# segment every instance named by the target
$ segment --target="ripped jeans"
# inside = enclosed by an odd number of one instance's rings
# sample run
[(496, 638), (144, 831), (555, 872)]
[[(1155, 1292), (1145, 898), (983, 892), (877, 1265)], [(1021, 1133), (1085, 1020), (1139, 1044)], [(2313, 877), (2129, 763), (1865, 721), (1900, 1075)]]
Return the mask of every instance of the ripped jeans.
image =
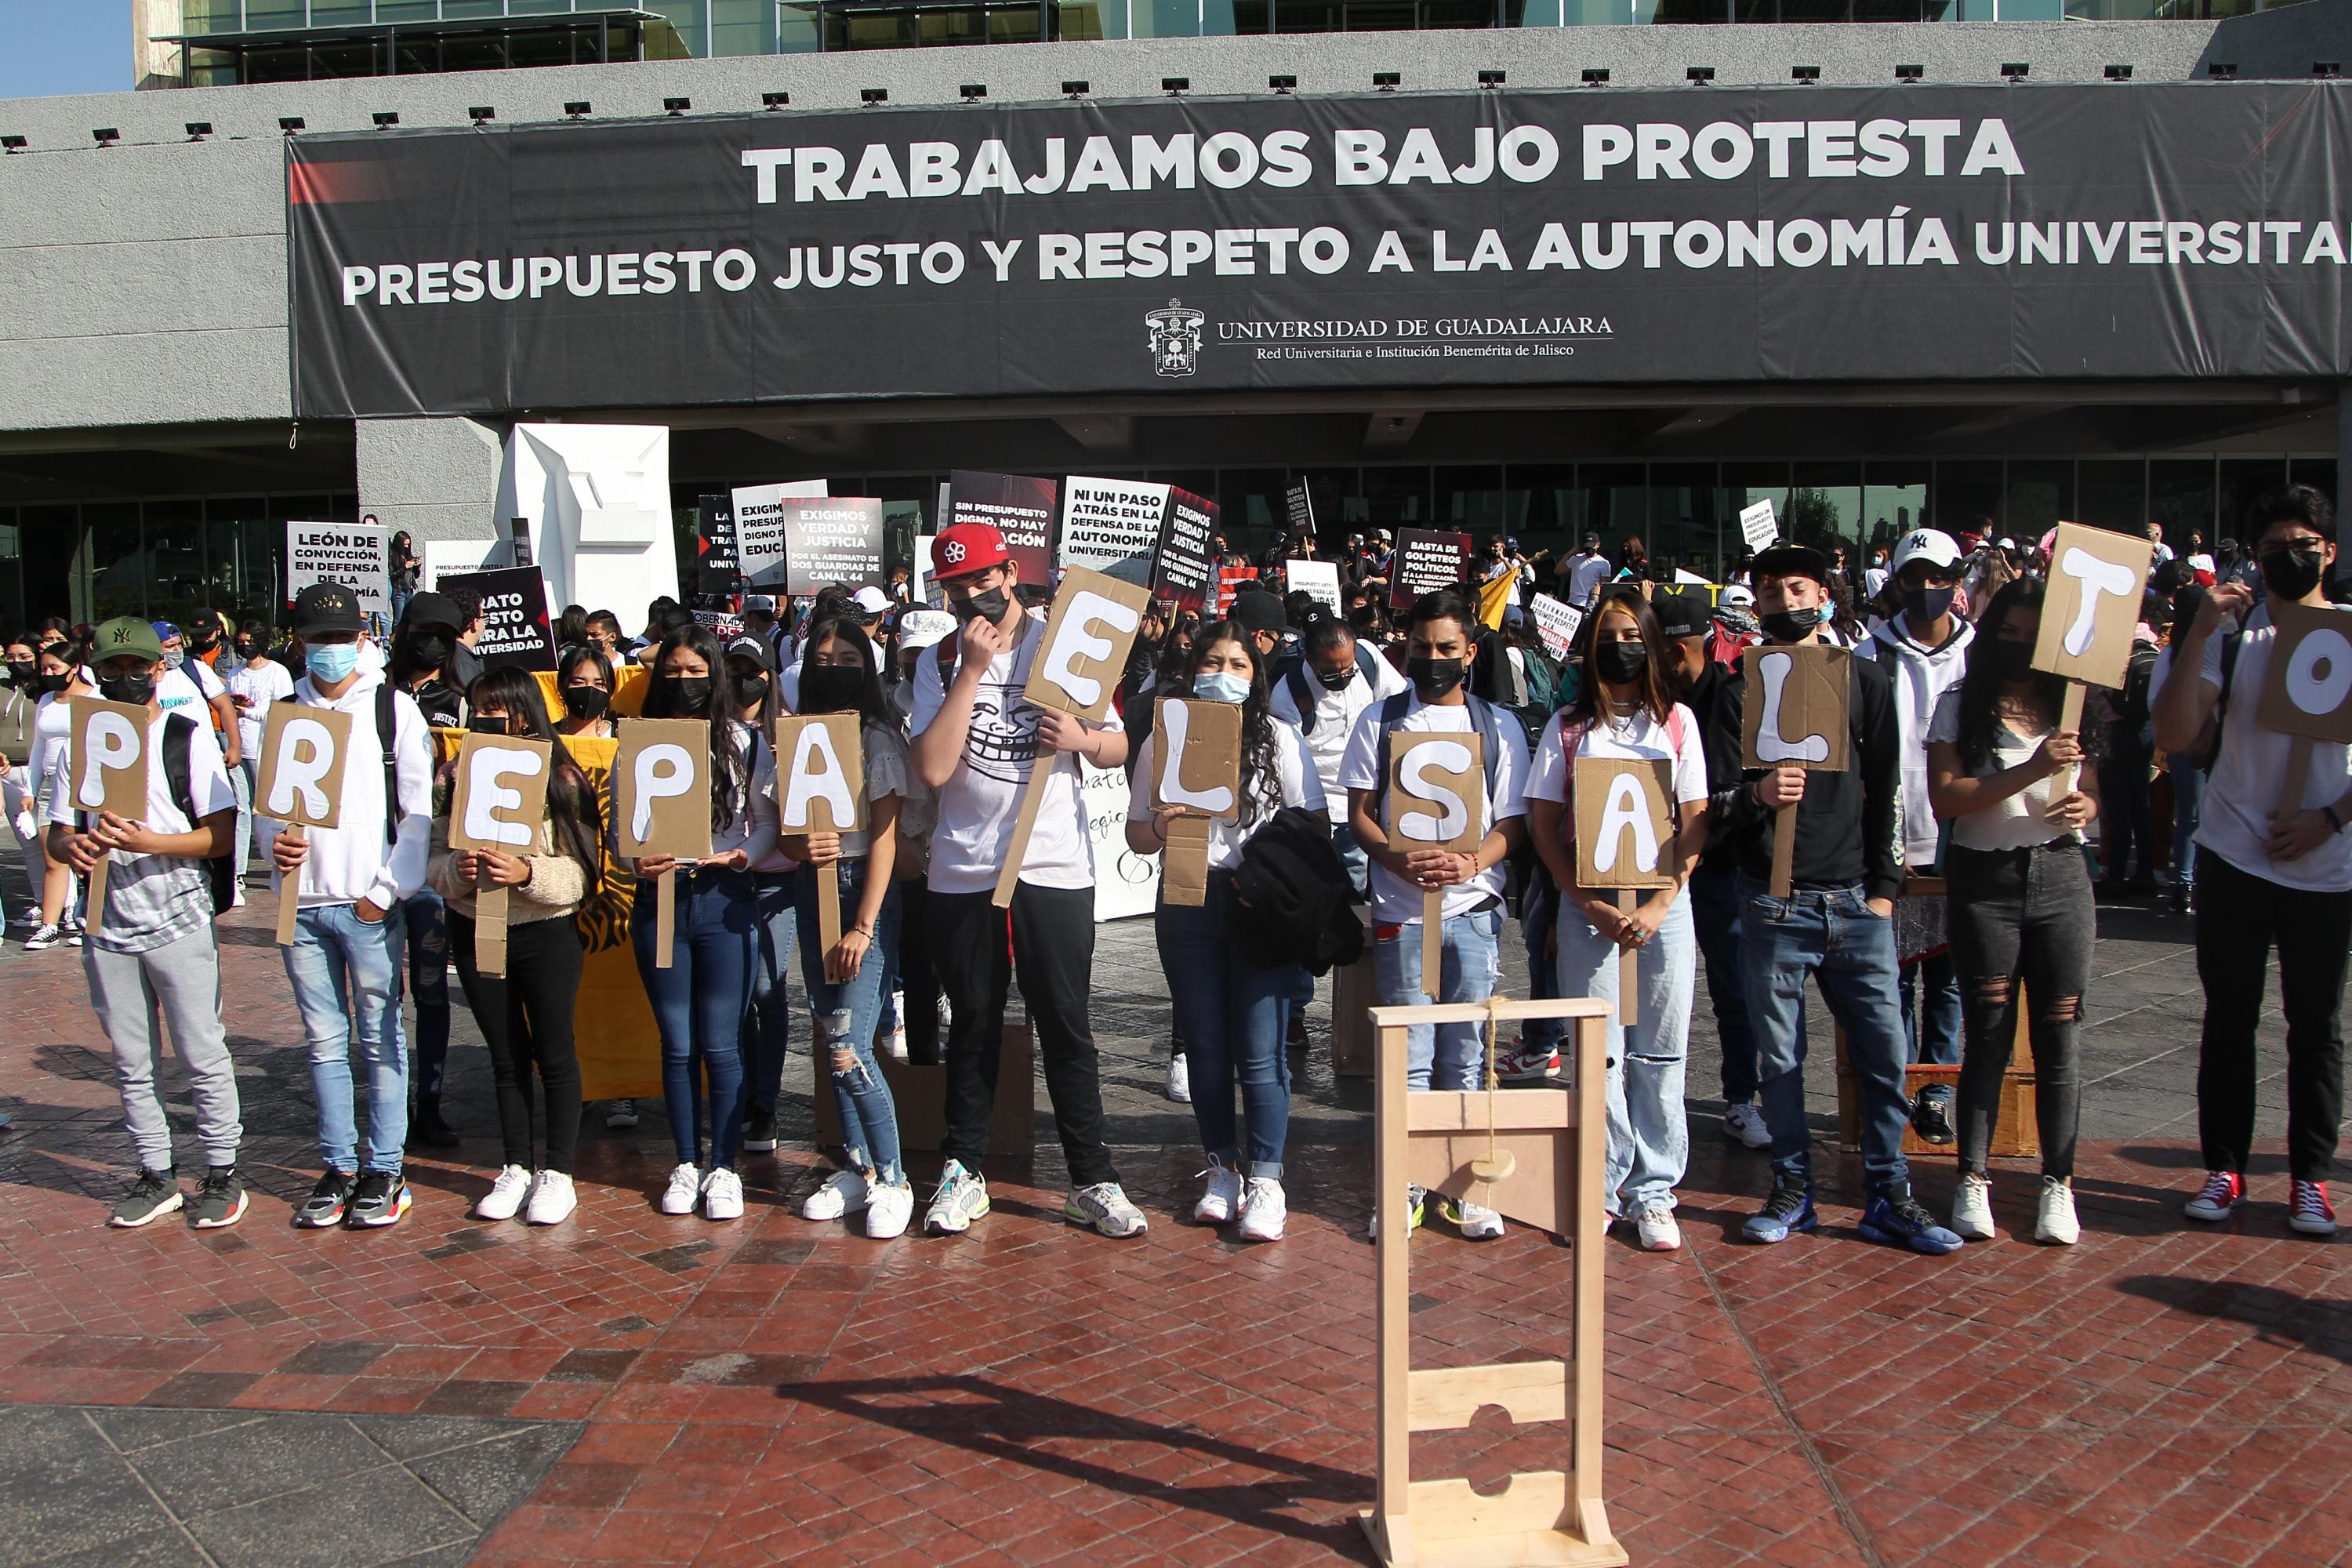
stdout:
[(2073, 1175), (2080, 1107), (2079, 1036), (2083, 997), (2093, 963), (2096, 917), (2094, 890), (2079, 843), (2067, 839), (2025, 848), (1986, 852), (1956, 846), (1947, 852), (1951, 944), (1962, 1000), (1966, 1040), (1956, 1108), (1961, 1170), (1983, 1175), (2015, 1035), (2016, 986), (2024, 985), (2043, 1174), (2062, 1178)]
[(1678, 896), (1636, 960), (1637, 1005), (1633, 1024), (1622, 1025), (1617, 1008), (1623, 950), (1599, 932), (1580, 907), (1562, 898), (1558, 921), (1557, 994), (1612, 1002), (1606, 1035), (1608, 1058), (1603, 1205), (1612, 1214), (1639, 1214), (1650, 1206), (1675, 1207), (1675, 1189), (1685, 1173), (1689, 1149), (1688, 1122), (1684, 1102), (1688, 1033), (1696, 980), (1697, 947), (1690, 897)]
[(825, 867), (802, 866), (793, 878), (803, 978), (815, 1020), (814, 1053), (820, 1073), (830, 1069), (849, 1166), (890, 1185), (906, 1181), (894, 1101), (877, 1063), (873, 1046), (898, 945), (899, 892), (893, 883), (874, 921), (874, 937), (855, 976), (841, 984), (826, 981), (818, 907), (820, 877), (835, 879), (845, 934), (856, 924), (866, 878), (866, 861), (860, 857)]

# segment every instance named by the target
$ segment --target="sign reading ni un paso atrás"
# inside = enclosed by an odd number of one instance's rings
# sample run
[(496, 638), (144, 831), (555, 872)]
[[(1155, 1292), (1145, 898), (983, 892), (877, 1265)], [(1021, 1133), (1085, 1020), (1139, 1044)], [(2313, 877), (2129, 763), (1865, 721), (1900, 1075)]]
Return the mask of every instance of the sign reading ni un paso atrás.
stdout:
[(809, 398), (1660, 382), (2341, 375), (2350, 369), (2344, 316), (2352, 83), (2292, 83), (1274, 97), (775, 114), (289, 138), (295, 409), (314, 417), (626, 405), (705, 405)]

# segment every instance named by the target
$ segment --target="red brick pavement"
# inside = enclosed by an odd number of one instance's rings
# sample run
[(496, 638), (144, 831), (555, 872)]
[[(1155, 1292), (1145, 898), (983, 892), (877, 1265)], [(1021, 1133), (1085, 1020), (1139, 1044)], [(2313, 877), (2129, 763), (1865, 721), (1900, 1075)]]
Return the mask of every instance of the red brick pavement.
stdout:
[[(578, 1218), (551, 1231), (466, 1220), (488, 1171), (463, 1162), (413, 1160), (419, 1207), (390, 1232), (296, 1233), (285, 1215), (315, 1174), (293, 1015), (265, 933), (242, 927), (228, 955), (239, 1054), (269, 1074), (247, 1089), (254, 1213), (230, 1233), (102, 1228), (125, 1160), (109, 1070), (69, 953), (8, 963), (0, 1076), (18, 1124), (0, 1138), (0, 1400), (585, 1418), (586, 1434), (481, 1549), (480, 1563), (934, 1564), (1292, 1563), (1368, 1560), (1353, 1515), (1371, 1495), (1372, 1251), (1363, 1241), (1365, 1149), (1297, 1151), (1289, 1239), (1254, 1249), (1175, 1222), (1196, 1157), (1180, 1149), (1124, 1152), (1127, 1181), (1155, 1223), (1142, 1242), (1118, 1245), (1063, 1226), (1052, 1158), (1041, 1185), (1000, 1178), (993, 1214), (964, 1239), (876, 1243), (795, 1217), (824, 1167), (805, 1153), (753, 1162), (748, 1217), (729, 1226), (654, 1214), (667, 1140), (586, 1142)], [(1729, 1240), (1761, 1179), (1757, 1158), (1719, 1150), (1702, 1123), (1679, 1257), (1610, 1247), (1606, 1498), (1634, 1560), (1687, 1564), (2284, 1564), (2352, 1562), (2352, 1309), (2341, 1249), (2285, 1236), (2276, 1169), (2256, 1180), (2263, 1205), (2229, 1228), (2186, 1230), (2175, 1208), (2194, 1149), (2093, 1147), (2078, 1182), (2086, 1240), (2069, 1251), (2004, 1239), (1931, 1261), (1862, 1244), (1851, 1229), (1855, 1172), (1837, 1170), (1825, 1231), (1767, 1250)], [(1566, 1353), (1565, 1271), (1555, 1242), (1524, 1231), (1477, 1247), (1433, 1228), (1415, 1244), (1415, 1360), (1436, 1365)], [(1511, 1429), (1498, 1419), (1414, 1440), (1418, 1471), (1492, 1479), (1559, 1463), (1560, 1428)], [(2024, 1172), (2003, 1183), (2003, 1227), (2032, 1226)], [(1930, 1202), (1948, 1197), (1948, 1169), (1921, 1174)]]

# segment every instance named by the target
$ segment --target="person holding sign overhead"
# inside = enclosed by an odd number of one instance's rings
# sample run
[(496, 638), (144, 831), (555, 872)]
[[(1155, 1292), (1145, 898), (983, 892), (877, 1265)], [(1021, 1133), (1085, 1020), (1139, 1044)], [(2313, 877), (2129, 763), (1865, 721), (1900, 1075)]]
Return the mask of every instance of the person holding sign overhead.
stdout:
[[(1206, 1189), (1192, 1213), (1195, 1223), (1215, 1225), (1239, 1219), (1244, 1240), (1275, 1241), (1284, 1235), (1287, 1206), (1281, 1181), (1290, 1101), (1291, 1072), (1285, 1037), (1285, 1018), (1299, 998), (1311, 994), (1312, 980), (1297, 962), (1270, 963), (1229, 932), (1237, 867), (1250, 835), (1279, 810), (1298, 806), (1327, 821), (1323, 783), (1297, 730), (1271, 717), (1268, 670), (1242, 626), (1229, 620), (1205, 628), (1197, 638), (1181, 689), (1191, 699), (1164, 698), (1158, 705), (1159, 725), (1140, 748), (1130, 793), (1125, 839), (1136, 855), (1160, 854), (1182, 839), (1187, 817), (1205, 844), (1206, 887), (1192, 883), (1199, 900), (1188, 906), (1172, 896), (1173, 868), (1162, 878), (1155, 921), (1159, 950), (1180, 1032), (1186, 1042), (1192, 1108), (1210, 1162)], [(1185, 768), (1201, 743), (1177, 744), (1209, 703), (1238, 708), (1238, 744), (1204, 748), (1225, 752), (1231, 774), (1188, 789)], [(1234, 1084), (1239, 1081), (1248, 1137), (1244, 1152), (1234, 1123)]]
[[(984, 1149), (1008, 992), (1014, 969), (1034, 1027), (1072, 1188), (1064, 1217), (1117, 1238), (1143, 1234), (1148, 1221), (1125, 1195), (1105, 1142), (1097, 1051), (1088, 1025), (1094, 936), (1092, 844), (1076, 757), (1107, 769), (1124, 765), (1129, 742), (1115, 711), (1094, 722), (1032, 702), (1024, 696), (1045, 645), (1046, 624), (1017, 603), (1018, 571), (997, 528), (984, 522), (952, 522), (932, 541), (932, 573), (963, 630), (919, 664), (910, 726), (915, 774), (938, 795), (929, 882), (933, 958), (951, 1005), (943, 1173), (924, 1220), (927, 1232), (960, 1235), (990, 1209), (986, 1184), (977, 1167)], [(1046, 769), (1024, 857), (1011, 866), (1024, 799), (1036, 768)], [(1018, 872), (1007, 907), (996, 906), (992, 893), (1009, 868)]]
[[(278, 897), (299, 896), (292, 944), (283, 949), (284, 962), (307, 1037), (324, 1172), (295, 1215), (297, 1226), (373, 1227), (397, 1224), (412, 1203), (402, 1172), (409, 1079), (399, 1019), (404, 903), (423, 885), (431, 826), (433, 746), (425, 719), (414, 700), (360, 666), (362, 617), (355, 596), (342, 584), (320, 583), (305, 588), (295, 603), (295, 631), (305, 646), (306, 675), (295, 684), (293, 702), (349, 714), (349, 742), (329, 787), (340, 793), (340, 826), (279, 834), (272, 847)], [(366, 1158), (361, 1159), (350, 1053), (355, 1037), (367, 1069), (369, 1116)]]
[[(1383, 1005), (1484, 1001), (1493, 994), (1499, 974), (1498, 944), (1503, 916), (1503, 863), (1525, 840), (1523, 788), (1528, 760), (1524, 727), (1465, 689), (1476, 655), (1476, 608), (1455, 589), (1428, 593), (1413, 604), (1405, 671), (1411, 688), (1364, 710), (1351, 736), (1339, 774), (1349, 794), (1351, 830), (1370, 861), (1377, 984)], [(1391, 756), (1399, 738), (1425, 732), (1475, 736), (1476, 746), (1439, 748), (1475, 758), (1471, 803), (1447, 793), (1440, 826), (1475, 803), (1484, 835), (1470, 848), (1426, 847), (1391, 831), (1399, 811), (1390, 801)], [(1408, 1089), (1467, 1091), (1480, 1087), (1483, 1058), (1479, 1027), (1468, 1023), (1412, 1026), (1407, 1033)], [(1466, 1237), (1486, 1240), (1504, 1234), (1502, 1215), (1471, 1201), (1447, 1199), (1445, 1212)], [(1441, 973), (1433, 994), (1427, 981), (1425, 914), (1437, 915)], [(1409, 1228), (1422, 1224), (1424, 1193), (1410, 1189)], [(1418, 770), (1434, 784), (1438, 767)]]
[(1759, 1094), (1771, 1138), (1774, 1191), (1742, 1229), (1749, 1241), (1770, 1244), (1818, 1226), (1803, 1086), (1802, 982), (1811, 973), (1842, 1029), (1861, 1095), (1866, 1195), (1861, 1235), (1935, 1256), (1963, 1245), (1912, 1195), (1901, 1139), (1909, 1117), (1891, 909), (1902, 879), (1899, 732), (1886, 670), (1822, 645), (1832, 611), (1830, 562), (1813, 547), (1785, 543), (1759, 552), (1752, 563), (1765, 644), (1747, 650), (1742, 721), (1749, 761), (1748, 783), (1719, 801), (1740, 860), (1743, 985), (1759, 1053)]
[[(117, 1227), (140, 1227), (189, 1203), (176, 1181), (172, 1131), (157, 1080), (160, 1017), (190, 1078), (207, 1171), (190, 1208), (195, 1228), (230, 1226), (244, 1215), (248, 1199), (238, 1169), (241, 1104), (222, 1018), (220, 971), (213, 921), (226, 899), (215, 897), (215, 866), (224, 892), (237, 804), (214, 731), (199, 717), (167, 713), (155, 700), (163, 651), (149, 623), (124, 616), (98, 626), (92, 658), (103, 708), (89, 715), (69, 783), (49, 797), (47, 837), (52, 855), (87, 876), (106, 868), (104, 899), (91, 909), (84, 961), (91, 1004), (113, 1047), (122, 1104), (140, 1173), (109, 1219)], [(134, 814), (88, 806), (87, 800), (117, 795), (105, 776), (118, 772), (142, 780)]]
[[(882, 695), (876, 648), (858, 618), (845, 615), (813, 626), (800, 672), (800, 718), (784, 720), (779, 732), (776, 778), (786, 852), (801, 863), (794, 879), (798, 940), (821, 1065), (829, 1073), (844, 1132), (846, 1164), (803, 1202), (803, 1218), (826, 1222), (863, 1209), (865, 1235), (883, 1240), (902, 1236), (912, 1219), (913, 1190), (903, 1163), (895, 1104), (875, 1058), (874, 1042), (896, 968), (899, 908), (894, 872), (900, 802), (921, 789), (909, 776), (906, 744)], [(829, 934), (824, 909), (827, 879), (834, 883)], [(821, 817), (842, 826), (820, 832), (806, 826)]]
[[(582, 1113), (582, 1078), (572, 1026), (586, 950), (573, 914), (598, 886), (603, 829), (601, 801), (549, 723), (540, 682), (526, 669), (487, 671), (471, 689), (472, 729), (478, 733), (549, 744), (542, 805), (532, 816), (530, 844), (509, 850), (454, 848), (452, 815), (462, 753), (440, 772), (428, 880), (447, 904), (450, 942), (459, 980), (489, 1055), (505, 1158), (499, 1175), (474, 1210), (477, 1218), (506, 1221), (520, 1211), (530, 1225), (559, 1224), (577, 1207), (572, 1173)], [(486, 973), (477, 957), (478, 897), (490, 889), (509, 893), (504, 972)], [(545, 1099), (545, 1156), (533, 1157), (531, 1093), (535, 1077)], [(465, 808), (478, 813), (492, 788), (506, 787), (520, 798), (524, 790), (494, 777), (470, 785)]]
[(2352, 927), (2352, 646), (2324, 589), (2336, 557), (2334, 509), (2326, 495), (2306, 485), (2284, 485), (2260, 495), (2247, 513), (2263, 593), (2232, 581), (2211, 588), (2172, 654), (2170, 669), (2153, 706), (2158, 746), (2169, 752), (2195, 749), (2209, 723), (2220, 726), (2218, 745), (2195, 842), (2198, 969), (2206, 994), (2197, 1094), (2207, 1178), (2185, 1212), (2208, 1223), (2229, 1219), (2244, 1201), (2255, 1115), (2256, 1038), (2271, 947), (2275, 943), (2286, 1036), (2291, 1227), (2303, 1234), (2330, 1236), (2337, 1229), (2328, 1194), (2342, 1112), (2341, 1003)]
[[(1689, 900), (1681, 896), (1707, 838), (1707, 773), (1702, 737), (1691, 710), (1674, 700), (1665, 635), (1650, 602), (1632, 588), (1604, 588), (1580, 630), (1576, 655), (1584, 673), (1574, 700), (1549, 720), (1534, 753), (1526, 795), (1534, 847), (1561, 890), (1557, 926), (1559, 994), (1618, 1000), (1629, 954), (1638, 990), (1631, 1019), (1615, 1010), (1609, 1020), (1608, 1141), (1602, 1203), (1612, 1220), (1631, 1210), (1645, 1250), (1680, 1249), (1674, 1195), (1688, 1162), (1688, 1128), (1683, 1092), (1696, 966), (1696, 942)], [(1622, 763), (1662, 764), (1670, 788), (1658, 799), (1654, 781)], [(1636, 897), (1621, 900), (1616, 889), (1654, 884)], [(1583, 806), (1599, 805), (1596, 821)]]
[[(690, 622), (668, 631), (650, 658), (643, 714), (646, 720), (698, 721), (706, 725), (705, 756), (632, 757), (629, 722), (623, 722), (619, 765), (631, 764), (647, 782), (624, 800), (648, 824), (674, 793), (661, 790), (664, 780), (708, 781), (692, 801), (677, 800), (675, 811), (707, 813), (709, 853), (689, 859), (653, 852), (633, 859), (638, 883), (631, 923), (635, 956), (661, 1038), (665, 1102), (678, 1158), (657, 1205), (665, 1215), (691, 1215), (698, 1205), (709, 1221), (732, 1221), (744, 1212), (737, 1169), (746, 1110), (742, 1033), (751, 1001), (758, 947), (758, 908), (749, 866), (773, 848), (777, 836), (772, 753), (760, 731), (734, 716), (744, 703), (730, 688), (718, 643), (709, 631)], [(676, 877), (674, 934), (668, 954), (659, 952), (659, 879)], [(700, 1122), (707, 1090), (709, 1136), (706, 1168)], [(649, 830), (633, 820), (628, 842), (644, 842)], [(616, 834), (625, 811), (614, 811)]]

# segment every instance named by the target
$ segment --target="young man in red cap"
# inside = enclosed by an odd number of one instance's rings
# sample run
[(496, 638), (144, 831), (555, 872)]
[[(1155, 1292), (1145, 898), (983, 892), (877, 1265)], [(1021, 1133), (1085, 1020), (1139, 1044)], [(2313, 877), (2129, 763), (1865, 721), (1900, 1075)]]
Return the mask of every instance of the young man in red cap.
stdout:
[[(938, 795), (928, 882), (932, 955), (953, 1014), (947, 1047), (945, 1167), (924, 1221), (929, 1234), (961, 1234), (990, 1209), (986, 1184), (979, 1171), (993, 1102), (1005, 1004), (1015, 970), (1037, 1037), (1072, 1188), (1065, 1218), (1118, 1238), (1142, 1234), (1147, 1222), (1123, 1193), (1105, 1143), (1097, 1054), (1088, 1022), (1094, 928), (1091, 846), (1076, 755), (1106, 769), (1124, 763), (1129, 742), (1116, 713), (1098, 725), (1031, 705), (1022, 695), (1045, 635), (1044, 617), (1024, 612), (1014, 595), (1019, 573), (998, 530), (984, 522), (952, 522), (932, 542), (933, 574), (963, 630), (918, 664), (910, 724), (914, 768)], [(1051, 769), (1010, 907), (1010, 955), (1006, 915), (992, 900), (1033, 768)]]

